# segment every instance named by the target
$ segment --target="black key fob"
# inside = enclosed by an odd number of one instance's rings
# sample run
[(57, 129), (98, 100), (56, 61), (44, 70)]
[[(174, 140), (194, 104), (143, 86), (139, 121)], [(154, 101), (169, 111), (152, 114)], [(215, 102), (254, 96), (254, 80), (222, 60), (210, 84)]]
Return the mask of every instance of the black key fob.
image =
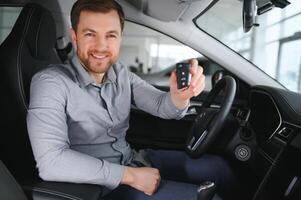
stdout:
[(177, 85), (177, 88), (180, 89), (184, 88), (189, 86), (191, 77), (190, 70), (191, 64), (189, 63), (177, 63), (176, 66)]

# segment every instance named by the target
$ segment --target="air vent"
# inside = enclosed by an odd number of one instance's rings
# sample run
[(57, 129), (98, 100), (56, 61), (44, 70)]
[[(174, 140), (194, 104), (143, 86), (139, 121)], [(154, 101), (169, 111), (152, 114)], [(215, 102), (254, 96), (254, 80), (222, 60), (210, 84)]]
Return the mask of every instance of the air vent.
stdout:
[(290, 138), (290, 137), (292, 134), (293, 130), (292, 129), (287, 127), (284, 127), (277, 132), (277, 136), (279, 136), (283, 138), (287, 138), (286, 139)]

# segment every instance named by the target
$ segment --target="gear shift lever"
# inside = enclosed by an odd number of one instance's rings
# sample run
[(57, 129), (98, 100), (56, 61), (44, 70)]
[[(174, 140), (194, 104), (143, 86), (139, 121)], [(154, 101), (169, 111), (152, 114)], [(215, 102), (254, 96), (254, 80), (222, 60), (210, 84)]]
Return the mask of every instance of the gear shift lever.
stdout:
[(198, 195), (198, 196), (197, 200), (212, 200), (212, 199), (215, 194), (216, 187), (214, 183), (215, 182), (207, 181), (205, 182), (203, 182), (200, 186), (197, 191)]

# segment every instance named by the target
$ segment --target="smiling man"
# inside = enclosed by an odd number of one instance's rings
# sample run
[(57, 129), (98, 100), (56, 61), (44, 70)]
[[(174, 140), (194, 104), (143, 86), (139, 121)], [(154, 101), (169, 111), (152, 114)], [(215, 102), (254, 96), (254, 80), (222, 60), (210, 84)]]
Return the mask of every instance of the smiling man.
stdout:
[[(106, 13), (99, 13), (91, 11), (85, 11), (85, 10), (80, 13), (78, 21), (81, 22), (75, 25), (74, 29), (71, 30), (71, 35), (77, 50), (77, 54), (83, 66), (90, 75), (95, 82), (99, 84), (103, 82), (104, 75), (108, 71), (111, 66), (117, 62), (118, 55), (121, 42), (121, 34), (122, 34), (119, 20), (115, 20), (120, 18), (119, 17), (117, 12), (113, 10)], [(106, 20), (100, 20), (102, 19), (108, 19)]]
[[(138, 152), (130, 148), (129, 144), (125, 141), (126, 131), (129, 126), (129, 117), (131, 105), (135, 105), (142, 110), (165, 119), (181, 119), (185, 114), (191, 97), (196, 96), (204, 89), (205, 79), (202, 68), (198, 66), (195, 59), (191, 60), (191, 83), (189, 87), (182, 90), (177, 89), (176, 74), (173, 72), (170, 78), (170, 92), (164, 92), (156, 89), (129, 71), (118, 60), (124, 22), (124, 14), (119, 4), (112, 0), (78, 0), (74, 5), (71, 12), (71, 35), (76, 52), (69, 64), (61, 65), (52, 65), (35, 75), (32, 80), (30, 94), (30, 103), (27, 120), (29, 134), (40, 177), (45, 180), (104, 185), (108, 189), (106, 199), (164, 199), (171, 198), (175, 200), (196, 199), (197, 185), (186, 182), (200, 183), (206, 180), (213, 180), (221, 191), (231, 184), (232, 172), (227, 164), (222, 158), (211, 155), (206, 155), (198, 159), (190, 159), (184, 152), (168, 151), (142, 150)], [(161, 178), (161, 174), (166, 174)]]

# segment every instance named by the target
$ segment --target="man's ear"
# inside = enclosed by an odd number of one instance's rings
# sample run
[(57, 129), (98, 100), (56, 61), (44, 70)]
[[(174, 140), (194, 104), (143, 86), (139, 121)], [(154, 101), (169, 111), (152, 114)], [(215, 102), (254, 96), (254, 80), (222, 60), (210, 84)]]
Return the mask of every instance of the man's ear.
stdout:
[(70, 34), (72, 41), (73, 44), (76, 50), (77, 47), (77, 38), (75, 30), (72, 28), (70, 30)]

